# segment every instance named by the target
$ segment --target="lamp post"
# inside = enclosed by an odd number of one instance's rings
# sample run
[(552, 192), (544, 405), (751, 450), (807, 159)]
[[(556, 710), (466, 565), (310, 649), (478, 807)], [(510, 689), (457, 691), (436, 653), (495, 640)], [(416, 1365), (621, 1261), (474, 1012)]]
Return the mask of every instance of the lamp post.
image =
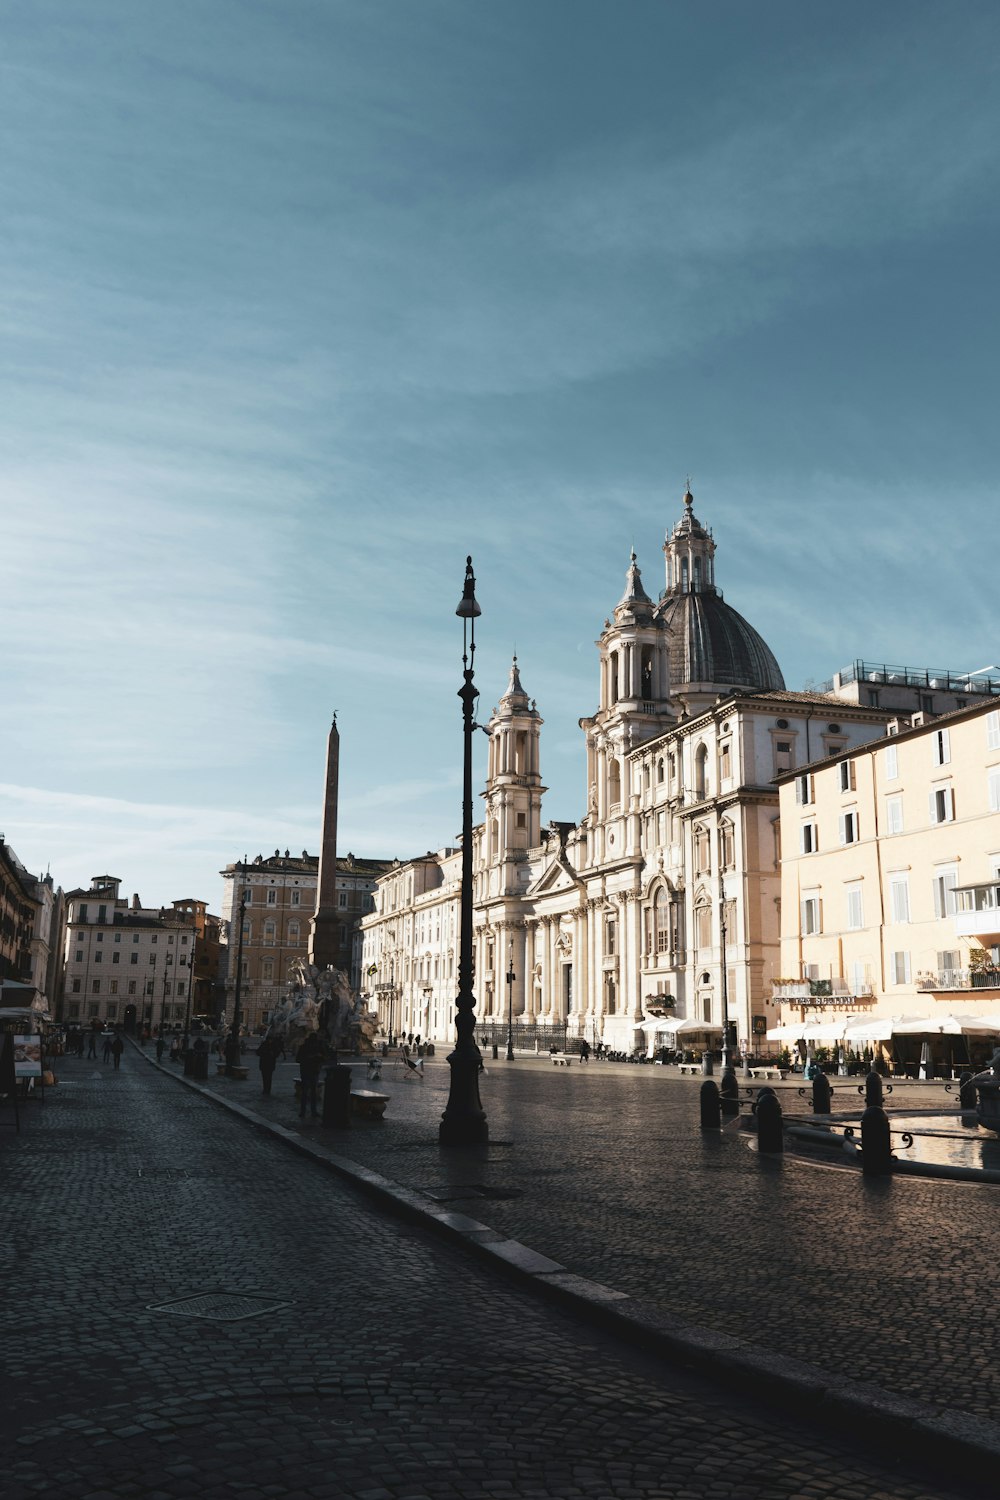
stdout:
[(516, 977), (513, 966), (513, 956), (511, 948), (508, 955), (509, 962), (506, 977), (508, 989), (508, 1015), (506, 1060), (510, 1061), (514, 1060), (513, 1034), (512, 1023), (512, 998), (513, 984)]
[(463, 622), (463, 685), (458, 694), (463, 704), (464, 753), (462, 859), (459, 982), (456, 1004), (456, 1046), (448, 1058), (450, 1073), (449, 1097), (439, 1128), (439, 1144), (457, 1146), (487, 1143), (488, 1125), (479, 1094), (479, 1074), (482, 1064), (481, 1054), (474, 1038), (475, 1018), (475, 997), (472, 984), (473, 964), (472, 815), (472, 745), (475, 701), (479, 694), (474, 686), (474, 620), (482, 613), (475, 597), (475, 581), (471, 556), (467, 558), (463, 594), (455, 613)]
[(195, 981), (195, 962), (197, 937), (194, 933), (194, 944), (191, 951), (187, 984), (187, 1002), (186, 1006), (183, 1045), (186, 1054), (189, 1049), (189, 1039), (192, 997)]
[[(164, 1028), (166, 1009), (166, 997), (168, 978), (165, 965), (164, 969), (163, 988), (161, 998), (160, 1021), (160, 1035), (164, 1036)], [(150, 1017), (152, 1022), (153, 1003), (151, 1001), (150, 1010)]]
[(242, 962), (244, 936), (244, 923), (247, 895), (245, 880), (246, 858), (242, 864), (236, 867), (240, 874), (241, 886), (238, 904), (238, 937), (234, 1000), (234, 1012), (232, 1026), (225, 1045), (226, 1065), (226, 1077), (237, 1077), (241, 1069), (240, 1031), (242, 1022), (241, 1000)]

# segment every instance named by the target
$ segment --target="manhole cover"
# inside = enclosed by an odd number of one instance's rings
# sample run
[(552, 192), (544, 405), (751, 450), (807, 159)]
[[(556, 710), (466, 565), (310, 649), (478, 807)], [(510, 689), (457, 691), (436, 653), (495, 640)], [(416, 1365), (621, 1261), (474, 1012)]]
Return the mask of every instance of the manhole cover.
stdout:
[(163, 1304), (148, 1304), (148, 1310), (224, 1322), (233, 1322), (276, 1311), (289, 1306), (288, 1302), (277, 1302), (256, 1297), (226, 1293), (206, 1293)]

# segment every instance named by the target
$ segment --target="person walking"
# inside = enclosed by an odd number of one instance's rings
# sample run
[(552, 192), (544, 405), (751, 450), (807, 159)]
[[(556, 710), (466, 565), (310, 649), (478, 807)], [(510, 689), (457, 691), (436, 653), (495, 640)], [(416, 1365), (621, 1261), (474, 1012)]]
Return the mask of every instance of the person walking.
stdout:
[(157, 1063), (161, 1063), (166, 1044), (162, 1032), (157, 1035), (155, 1046)]
[(320, 1071), (324, 1056), (324, 1048), (318, 1032), (310, 1032), (300, 1046), (298, 1053), (300, 1084), (300, 1117), (304, 1119), (308, 1100), (313, 1119), (318, 1116), (317, 1090)]
[(114, 1060), (114, 1070), (118, 1071), (120, 1067), (121, 1056), (124, 1050), (124, 1043), (120, 1033), (116, 1033), (110, 1047)]
[(262, 1083), (262, 1091), (264, 1095), (270, 1095), (273, 1075), (277, 1060), (277, 1050), (271, 1039), (265, 1036), (261, 1041), (258, 1048), (258, 1062)]
[(591, 1048), (586, 1039), (581, 1040), (580, 1055), (581, 1062), (588, 1062), (591, 1054)]
[(109, 1061), (112, 1053), (112, 1034), (106, 1031), (103, 1035), (103, 1060), (105, 1064)]
[(98, 1029), (92, 1026), (88, 1035), (88, 1045), (87, 1058), (97, 1060), (97, 1047)]
[(171, 1042), (169, 1055), (171, 1063), (177, 1063), (180, 1057), (181, 1047), (180, 1039), (175, 1036)]

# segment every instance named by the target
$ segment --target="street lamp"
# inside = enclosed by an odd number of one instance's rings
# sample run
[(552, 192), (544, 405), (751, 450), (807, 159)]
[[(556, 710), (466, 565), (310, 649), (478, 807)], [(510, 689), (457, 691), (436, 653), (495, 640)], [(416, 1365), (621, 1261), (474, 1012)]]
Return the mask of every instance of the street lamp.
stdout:
[(512, 949), (509, 949), (509, 962), (506, 977), (508, 989), (508, 1016), (506, 1060), (510, 1061), (514, 1060), (512, 1017), (512, 998), (513, 984), (516, 977), (513, 966), (513, 958)]
[[(244, 920), (247, 901), (247, 890), (245, 884), (241, 884), (238, 906), (238, 939), (234, 999), (234, 1011), (232, 1027), (225, 1045), (226, 1077), (238, 1077), (242, 1070), (242, 1062), (240, 1044), (240, 1031), (242, 1022), (241, 1001), (242, 961), (244, 937)], [(241, 881), (245, 882), (246, 856), (242, 864), (237, 866)]]
[(458, 694), (463, 704), (464, 752), (461, 903), (459, 982), (456, 1004), (456, 1047), (447, 1059), (451, 1071), (449, 1096), (439, 1129), (439, 1142), (443, 1145), (482, 1144), (488, 1142), (488, 1125), (479, 1094), (479, 1075), (483, 1059), (474, 1038), (475, 1018), (475, 997), (472, 984), (473, 962), (472, 815), (472, 746), (475, 701), (479, 694), (474, 685), (474, 620), (482, 613), (475, 597), (475, 579), (471, 556), (467, 558), (463, 594), (455, 614), (463, 620), (463, 685)]

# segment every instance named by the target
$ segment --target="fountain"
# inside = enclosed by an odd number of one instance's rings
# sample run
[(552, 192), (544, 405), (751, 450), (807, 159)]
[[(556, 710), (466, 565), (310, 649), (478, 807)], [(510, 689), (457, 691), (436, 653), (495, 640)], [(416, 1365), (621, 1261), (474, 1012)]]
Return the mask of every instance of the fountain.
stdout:
[(989, 1068), (975, 1075), (972, 1080), (977, 1092), (977, 1118), (983, 1127), (1000, 1135), (1000, 1047), (994, 1051)]

